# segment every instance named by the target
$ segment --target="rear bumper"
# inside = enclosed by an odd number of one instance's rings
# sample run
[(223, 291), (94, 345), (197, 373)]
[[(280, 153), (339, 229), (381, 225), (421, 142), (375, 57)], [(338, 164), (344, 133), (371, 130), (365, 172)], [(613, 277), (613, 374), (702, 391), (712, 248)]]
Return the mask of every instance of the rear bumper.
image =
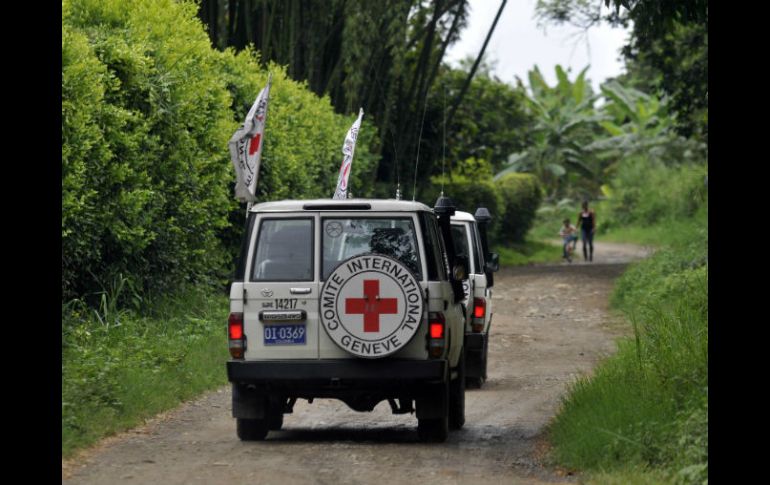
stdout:
[(232, 360), (227, 363), (228, 380), (232, 383), (251, 387), (268, 392), (276, 391), (297, 396), (335, 397), (351, 393), (366, 392), (380, 392), (391, 393), (406, 392), (413, 395), (418, 393), (426, 384), (443, 382), (447, 379), (448, 365), (446, 360), (440, 359), (427, 361), (382, 359), (378, 360), (340, 359), (341, 360), (275, 361), (240, 361)]

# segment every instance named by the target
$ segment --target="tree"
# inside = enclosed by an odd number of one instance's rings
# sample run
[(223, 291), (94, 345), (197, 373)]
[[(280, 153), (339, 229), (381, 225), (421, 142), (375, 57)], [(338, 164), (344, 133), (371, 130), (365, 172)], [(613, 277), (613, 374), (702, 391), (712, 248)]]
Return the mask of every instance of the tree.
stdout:
[(296, 80), (303, 81), (318, 95), (328, 95), (337, 113), (350, 113), (364, 107), (367, 122), (375, 125), (383, 145), (370, 147), (380, 155), (377, 180), (393, 182), (416, 155), (428, 94), (433, 89), (444, 55), (466, 24), (468, 0), (385, 0), (377, 2), (351, 2), (343, 0), (202, 0), (199, 16), (207, 24), (212, 43), (219, 48), (230, 47), (240, 50), (251, 44), (260, 52), (262, 61), (286, 65), (288, 73)]
[(597, 123), (604, 119), (604, 115), (598, 114), (593, 107), (596, 97), (585, 77), (587, 67), (580, 72), (574, 82), (570, 82), (566, 72), (557, 64), (556, 71), (558, 82), (554, 87), (547, 86), (537, 66), (529, 74), (529, 79), (531, 94), (527, 99), (528, 112), (535, 118), (535, 123), (530, 132), (529, 148), (511, 154), (508, 158), (507, 167), (496, 175), (496, 180), (509, 172), (528, 172), (536, 175), (547, 191), (551, 200), (575, 190), (596, 190), (600, 184), (598, 178), (599, 172), (590, 153), (583, 148), (592, 140), (598, 129)]
[[(708, 127), (708, 0), (658, 1), (654, 0), (538, 0), (536, 15), (541, 22), (558, 24), (567, 23), (585, 30), (603, 21), (616, 25), (633, 24), (632, 36), (628, 44), (623, 48), (628, 74), (622, 77), (623, 84), (632, 85), (648, 92), (670, 97), (670, 109), (677, 115), (676, 126), (679, 133), (685, 136), (701, 136), (707, 141)], [(607, 15), (601, 15), (601, 3), (613, 10)]]
[(681, 164), (700, 154), (701, 144), (677, 135), (673, 118), (669, 115), (669, 108), (665, 100), (661, 101), (657, 96), (644, 93), (631, 87), (624, 87), (616, 79), (601, 85), (601, 91), (608, 101), (603, 105), (601, 110), (608, 118), (599, 122), (608, 136), (598, 138), (584, 147), (585, 151), (594, 153), (597, 158), (603, 161), (605, 178), (613, 175), (619, 162), (627, 158), (642, 157), (652, 162), (666, 163), (670, 165)]

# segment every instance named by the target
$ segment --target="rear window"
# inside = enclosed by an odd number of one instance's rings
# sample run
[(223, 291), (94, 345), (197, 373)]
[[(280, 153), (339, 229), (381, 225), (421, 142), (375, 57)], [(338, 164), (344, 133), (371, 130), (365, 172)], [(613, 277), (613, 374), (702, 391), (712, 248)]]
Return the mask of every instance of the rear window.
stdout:
[(456, 253), (469, 259), (470, 263), (471, 254), (468, 247), (467, 234), (466, 227), (464, 224), (460, 225), (454, 225), (454, 223), (451, 227), (452, 238)]
[(252, 281), (313, 281), (313, 219), (263, 219), (260, 224), (256, 250), (252, 268)]
[(322, 253), (323, 257), (322, 272), (322, 279), (326, 280), (329, 274), (343, 261), (354, 256), (367, 253), (376, 253), (389, 256), (400, 261), (412, 271), (421, 280), (419, 252), (414, 224), (412, 218), (323, 218), (322, 223)]

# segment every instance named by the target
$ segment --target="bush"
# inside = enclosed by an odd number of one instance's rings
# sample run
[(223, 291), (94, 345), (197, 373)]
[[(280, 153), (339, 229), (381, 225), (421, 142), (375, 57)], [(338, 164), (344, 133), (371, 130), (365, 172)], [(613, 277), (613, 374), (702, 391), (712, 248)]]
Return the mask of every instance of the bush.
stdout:
[(501, 195), (503, 203), (503, 219), (498, 226), (498, 237), (501, 242), (522, 242), (534, 223), (538, 208), (542, 200), (543, 194), (542, 188), (536, 177), (530, 174), (518, 173), (512, 173), (499, 178), (495, 183)]
[(685, 219), (694, 216), (700, 207), (707, 202), (707, 189), (704, 183), (708, 167), (704, 164), (688, 164), (671, 167), (650, 159), (633, 158), (623, 161), (609, 187), (607, 203), (609, 221), (604, 228), (634, 224), (649, 226), (667, 219)]
[[(243, 119), (267, 77), (254, 52), (220, 52), (211, 48), (205, 29), (196, 16), (198, 4), (168, 0), (125, 2), (117, 0), (64, 0), (62, 7), (62, 300), (102, 291), (117, 274), (125, 275), (135, 287), (151, 293), (175, 291), (185, 284), (223, 284), (231, 268), (243, 220), (243, 210), (233, 198), (234, 173), (226, 144)], [(341, 148), (346, 133), (356, 116), (335, 115), (328, 98), (318, 98), (302, 83), (291, 81), (283, 68), (272, 65), (273, 78), (258, 199), (332, 196), (342, 155)], [(364, 123), (358, 143), (351, 186), (356, 195), (368, 195), (373, 189), (375, 161), (368, 148), (376, 144), (373, 131)]]
[[(495, 242), (501, 221), (504, 217), (503, 208), (503, 200), (497, 187), (492, 181), (491, 176), (486, 179), (463, 175), (453, 175), (451, 179), (447, 178), (444, 183), (444, 195), (451, 198), (454, 202), (457, 209), (474, 214), (479, 207), (486, 207), (492, 215), (492, 221), (489, 226), (487, 235)], [(432, 186), (423, 191), (423, 202), (432, 208), (441, 193), (441, 176), (432, 178)]]

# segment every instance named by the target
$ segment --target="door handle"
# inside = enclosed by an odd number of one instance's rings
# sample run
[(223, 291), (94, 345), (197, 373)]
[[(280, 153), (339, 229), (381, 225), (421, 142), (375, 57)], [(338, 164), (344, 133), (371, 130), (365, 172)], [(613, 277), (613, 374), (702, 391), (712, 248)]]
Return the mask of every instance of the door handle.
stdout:
[(311, 288), (290, 288), (291, 295), (292, 294), (310, 294), (311, 292)]

